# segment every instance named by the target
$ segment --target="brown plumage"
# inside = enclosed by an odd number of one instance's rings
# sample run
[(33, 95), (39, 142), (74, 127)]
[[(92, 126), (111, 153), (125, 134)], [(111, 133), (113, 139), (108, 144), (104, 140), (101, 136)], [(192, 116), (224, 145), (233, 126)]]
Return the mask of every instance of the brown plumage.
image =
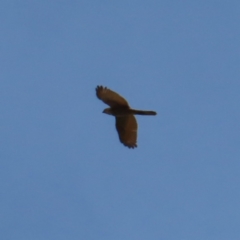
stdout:
[(105, 87), (101, 86), (97, 86), (96, 89), (96, 93), (97, 97), (105, 103), (111, 107), (109, 108), (104, 109), (103, 113), (115, 116), (116, 122), (116, 127), (119, 137), (121, 143), (130, 148), (134, 148), (137, 147), (137, 123), (136, 119), (133, 115), (156, 115), (157, 113), (153, 111), (147, 111), (131, 109), (128, 103), (125, 99), (115, 92)]

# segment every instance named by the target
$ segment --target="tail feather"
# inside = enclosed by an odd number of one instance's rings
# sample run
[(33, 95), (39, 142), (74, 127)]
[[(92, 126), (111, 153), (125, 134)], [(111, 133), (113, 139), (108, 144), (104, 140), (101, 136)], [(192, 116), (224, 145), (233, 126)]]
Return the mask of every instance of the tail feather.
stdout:
[(154, 111), (147, 111), (139, 110), (131, 109), (132, 113), (132, 114), (139, 115), (156, 115), (158, 114)]

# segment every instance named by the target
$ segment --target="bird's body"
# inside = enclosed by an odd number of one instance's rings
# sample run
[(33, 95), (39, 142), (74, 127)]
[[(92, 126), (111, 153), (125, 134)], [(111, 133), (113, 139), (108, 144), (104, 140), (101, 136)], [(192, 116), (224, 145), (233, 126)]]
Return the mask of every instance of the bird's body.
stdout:
[(130, 148), (134, 148), (137, 147), (137, 123), (136, 119), (133, 115), (156, 115), (157, 113), (153, 111), (147, 111), (131, 109), (127, 101), (122, 97), (118, 94), (105, 87), (99, 86), (97, 86), (96, 90), (96, 94), (99, 99), (110, 106), (110, 108), (108, 108), (104, 109), (103, 113), (115, 116), (116, 120), (116, 127), (119, 137), (120, 141), (126, 146)]

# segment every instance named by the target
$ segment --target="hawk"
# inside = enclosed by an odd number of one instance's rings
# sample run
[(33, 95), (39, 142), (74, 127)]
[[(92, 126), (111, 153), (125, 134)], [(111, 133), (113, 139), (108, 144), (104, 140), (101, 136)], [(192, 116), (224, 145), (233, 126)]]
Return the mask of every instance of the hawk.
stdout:
[(96, 93), (97, 97), (110, 107), (103, 110), (103, 113), (115, 116), (116, 124), (116, 130), (117, 130), (120, 142), (122, 143), (129, 148), (133, 148), (137, 147), (137, 128), (138, 128), (136, 119), (133, 115), (154, 115), (158, 114), (154, 111), (147, 111), (131, 109), (127, 101), (121, 96), (117, 93), (111, 90), (106, 87), (101, 86), (97, 86), (96, 89)]

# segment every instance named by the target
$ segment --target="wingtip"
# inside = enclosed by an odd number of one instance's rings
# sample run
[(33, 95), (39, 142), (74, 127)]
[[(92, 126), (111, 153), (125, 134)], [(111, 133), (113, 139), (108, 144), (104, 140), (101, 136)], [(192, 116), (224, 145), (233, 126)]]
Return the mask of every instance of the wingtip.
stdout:
[(137, 148), (137, 144), (130, 145), (126, 144), (123, 145), (127, 147), (130, 149), (132, 149)]

